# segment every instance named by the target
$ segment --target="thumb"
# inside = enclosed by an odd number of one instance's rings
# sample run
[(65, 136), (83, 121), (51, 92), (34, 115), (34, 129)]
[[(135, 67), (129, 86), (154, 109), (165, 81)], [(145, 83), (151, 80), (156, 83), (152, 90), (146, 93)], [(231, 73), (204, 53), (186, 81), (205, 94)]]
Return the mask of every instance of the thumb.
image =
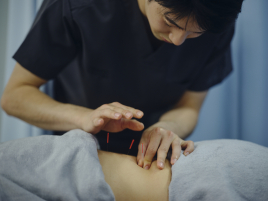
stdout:
[(140, 131), (144, 129), (144, 124), (134, 119), (122, 119), (121, 124), (122, 122), (122, 127), (123, 129), (127, 128), (135, 131)]

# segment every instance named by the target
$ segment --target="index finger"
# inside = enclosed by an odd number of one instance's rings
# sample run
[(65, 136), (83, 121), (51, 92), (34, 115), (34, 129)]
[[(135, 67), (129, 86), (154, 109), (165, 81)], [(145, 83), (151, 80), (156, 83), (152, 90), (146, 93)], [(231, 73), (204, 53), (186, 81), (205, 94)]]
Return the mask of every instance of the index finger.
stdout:
[(159, 169), (163, 169), (164, 168), (165, 160), (167, 156), (167, 154), (171, 145), (172, 141), (174, 141), (174, 136), (175, 134), (171, 131), (164, 131), (162, 132), (166, 132), (166, 133), (162, 141), (157, 153), (157, 165)]
[[(145, 152), (144, 163), (143, 167), (146, 169), (149, 169), (150, 167), (157, 150), (159, 146), (160, 142), (162, 138), (162, 135), (159, 128), (155, 128), (157, 129), (154, 129), (150, 132), (153, 132), (150, 139), (149, 144)], [(146, 168), (147, 167), (149, 168)]]
[(140, 167), (143, 167), (144, 156), (145, 154), (145, 149), (147, 148), (148, 144), (144, 141), (143, 140), (142, 138), (138, 146), (138, 149), (137, 162)]
[(173, 166), (178, 159), (179, 159), (181, 152), (181, 144), (179, 138), (175, 139), (172, 143), (172, 155), (170, 161)]
[(117, 107), (120, 107), (126, 110), (127, 110), (132, 113), (135, 118), (141, 118), (144, 114), (142, 111), (128, 106), (126, 106), (118, 102), (114, 102), (110, 104)]

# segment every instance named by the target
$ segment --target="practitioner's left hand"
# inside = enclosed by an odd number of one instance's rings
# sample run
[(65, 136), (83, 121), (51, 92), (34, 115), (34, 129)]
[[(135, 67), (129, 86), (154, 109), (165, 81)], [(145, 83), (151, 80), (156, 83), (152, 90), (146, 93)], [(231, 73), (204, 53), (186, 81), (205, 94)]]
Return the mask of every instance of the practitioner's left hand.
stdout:
[[(179, 159), (182, 149), (184, 149), (184, 155), (186, 156), (191, 153), (194, 149), (194, 145), (193, 141), (184, 141), (173, 132), (170, 130), (174, 130), (175, 127), (174, 122), (158, 122), (151, 126), (144, 131), (141, 138), (138, 148), (137, 162), (139, 166), (144, 168), (149, 169), (157, 151), (157, 167), (160, 169), (164, 169), (165, 161), (169, 148), (172, 147), (171, 163), (173, 166), (178, 159)], [(143, 143), (143, 148), (142, 146)]]

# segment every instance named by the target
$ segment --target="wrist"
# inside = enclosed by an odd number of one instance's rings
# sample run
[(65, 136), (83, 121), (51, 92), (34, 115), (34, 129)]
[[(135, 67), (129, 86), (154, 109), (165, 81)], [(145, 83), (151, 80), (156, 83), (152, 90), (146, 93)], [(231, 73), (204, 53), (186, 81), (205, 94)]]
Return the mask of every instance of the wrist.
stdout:
[(65, 104), (66, 110), (66, 111), (70, 111), (68, 115), (70, 119), (67, 121), (71, 124), (77, 129), (81, 129), (84, 130), (83, 127), (84, 123), (83, 123), (86, 118), (87, 114), (88, 115), (94, 110), (85, 107), (73, 105), (71, 104)]
[(182, 139), (184, 139), (190, 135), (191, 134), (187, 132), (183, 130), (183, 129), (179, 123), (174, 121), (164, 120), (166, 121), (160, 121), (153, 125), (158, 126), (164, 128), (164, 129), (172, 131), (172, 132)]
[(173, 122), (174, 126), (173, 125), (174, 130), (173, 132), (177, 134), (180, 138), (184, 139), (190, 135), (193, 131), (195, 127), (197, 124), (199, 112), (193, 108), (189, 107), (181, 107), (169, 111), (164, 114), (160, 117), (159, 121), (164, 121)]
[(152, 126), (157, 127), (161, 127), (167, 130), (169, 130), (175, 133), (179, 132), (178, 131), (178, 127), (177, 123), (173, 121), (161, 120), (159, 121)]

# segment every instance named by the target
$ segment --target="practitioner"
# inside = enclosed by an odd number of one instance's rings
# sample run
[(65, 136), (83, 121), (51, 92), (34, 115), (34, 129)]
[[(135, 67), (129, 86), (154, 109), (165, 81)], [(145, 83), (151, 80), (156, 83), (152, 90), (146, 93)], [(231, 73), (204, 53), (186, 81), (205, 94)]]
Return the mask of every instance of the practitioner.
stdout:
[[(121, 153), (125, 153), (131, 141), (135, 140), (130, 154), (137, 157), (137, 164), (146, 169), (150, 168), (153, 158), (157, 153), (157, 167), (163, 169), (165, 165), (165, 160), (168, 150), (172, 148), (171, 165), (177, 161), (181, 153), (181, 149), (185, 149), (185, 156), (194, 150), (193, 142), (182, 140), (190, 135), (196, 126), (200, 109), (209, 89), (223, 80), (232, 71), (230, 45), (234, 32), (234, 22), (241, 10), (242, 0), (89, 0), (47, 0), (43, 3), (27, 36), (13, 57), (17, 62), (1, 99), (2, 108), (9, 114), (41, 128), (54, 131), (54, 135), (60, 135), (69, 130), (78, 128), (96, 135), (102, 149), (106, 150), (106, 136), (108, 131), (112, 137), (109, 144), (109, 151)], [(54, 97), (52, 98), (39, 91), (39, 87), (50, 80), (54, 80)], [(142, 144), (144, 150), (142, 154)]]

